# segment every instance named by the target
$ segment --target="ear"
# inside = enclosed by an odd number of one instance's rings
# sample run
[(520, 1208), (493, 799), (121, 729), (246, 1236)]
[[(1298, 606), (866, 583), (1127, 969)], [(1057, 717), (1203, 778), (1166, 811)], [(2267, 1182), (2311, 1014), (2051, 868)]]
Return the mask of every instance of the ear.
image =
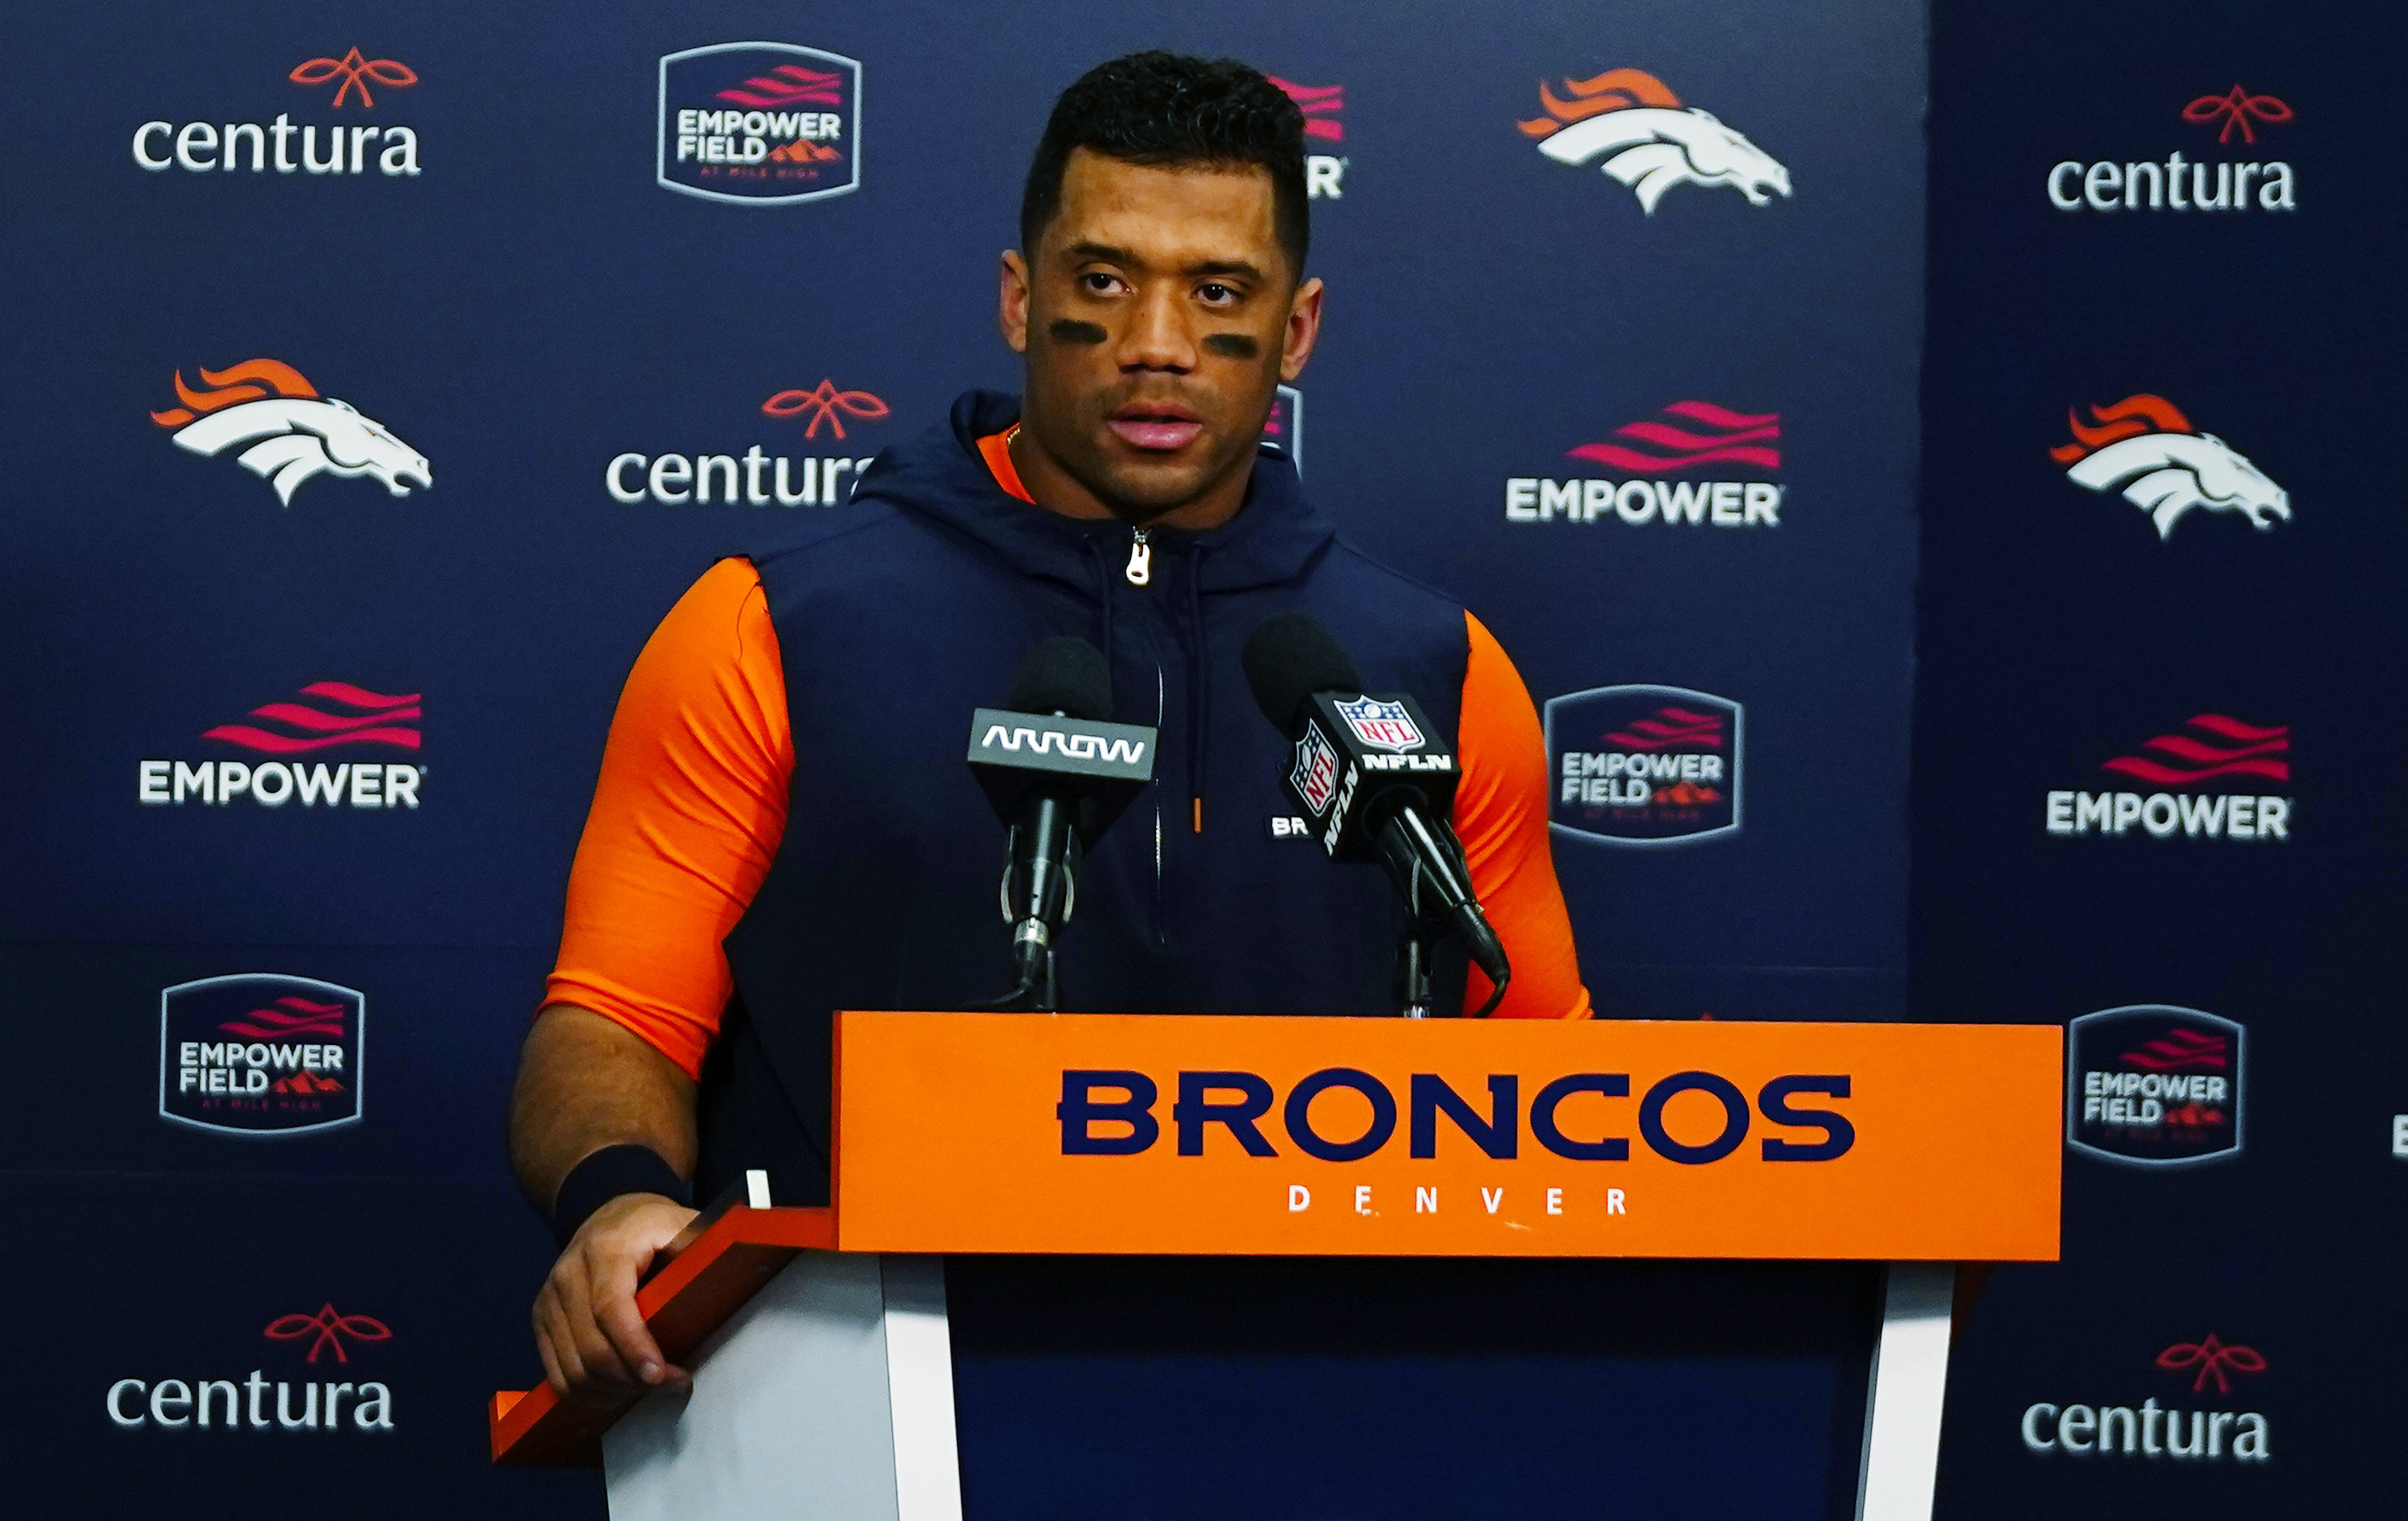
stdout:
[(1026, 265), (1018, 251), (1008, 250), (1001, 254), (998, 325), (1006, 343), (1013, 352), (1025, 354), (1027, 348), (1029, 317), (1030, 285)]
[(1323, 281), (1316, 278), (1305, 281), (1294, 294), (1283, 336), (1280, 371), (1283, 380), (1293, 381), (1300, 375), (1315, 344), (1321, 321), (1324, 288)]

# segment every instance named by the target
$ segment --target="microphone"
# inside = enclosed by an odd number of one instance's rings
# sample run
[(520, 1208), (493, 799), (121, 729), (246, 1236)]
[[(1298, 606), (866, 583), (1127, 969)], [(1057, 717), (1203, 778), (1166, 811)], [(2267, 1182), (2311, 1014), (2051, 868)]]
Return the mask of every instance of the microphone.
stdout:
[(1308, 614), (1291, 611), (1268, 617), (1245, 641), (1240, 661), (1263, 714), (1297, 746), (1284, 786), (1334, 862), (1380, 861), (1405, 898), (1416, 923), (1405, 942), (1399, 968), (1399, 1000), (1410, 1018), (1429, 1012), (1427, 940), (1431, 929), (1451, 929), (1494, 986), (1483, 1017), (1500, 1003), (1511, 973), (1508, 958), (1474, 892), (1459, 841), (1447, 820), (1460, 775), (1459, 764), (1410, 695), (1369, 695), (1352, 659), (1328, 631)]
[(1003, 709), (975, 710), (967, 761), (1008, 831), (1006, 863), (999, 890), (1002, 916), (1013, 928), (1011, 957), (1015, 984), (1002, 998), (979, 1007), (1050, 1012), (1055, 1008), (1054, 942), (1075, 911), (1077, 864), (1151, 778), (1157, 735), (1154, 728), (1112, 724), (1110, 671), (1100, 653), (1085, 639), (1073, 637), (1043, 639), (1025, 655)]

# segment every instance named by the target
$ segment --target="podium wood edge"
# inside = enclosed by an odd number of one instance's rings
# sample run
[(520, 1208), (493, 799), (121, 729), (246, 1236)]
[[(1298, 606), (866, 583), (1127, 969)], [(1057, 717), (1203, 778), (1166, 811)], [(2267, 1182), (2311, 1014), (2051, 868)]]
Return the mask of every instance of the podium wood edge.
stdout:
[[(669, 1360), (681, 1363), (802, 1251), (836, 1247), (835, 1217), (831, 1209), (732, 1208), (638, 1292), (638, 1308)], [(528, 1391), (496, 1390), (488, 1408), (492, 1462), (510, 1466), (599, 1466), (602, 1436), (641, 1396), (605, 1408), (570, 1404), (545, 1383)]]

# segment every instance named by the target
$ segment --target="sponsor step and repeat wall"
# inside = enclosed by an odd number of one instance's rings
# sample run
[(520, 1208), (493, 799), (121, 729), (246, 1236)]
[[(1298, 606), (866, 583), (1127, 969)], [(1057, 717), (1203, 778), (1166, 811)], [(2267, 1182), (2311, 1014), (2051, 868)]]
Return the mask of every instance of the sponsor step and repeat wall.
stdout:
[[(2067, 1028), (2063, 1261), (1998, 1270), (1955, 1350), (1938, 1508), (1947, 1517), (2341, 1515), (2398, 1510), (2399, 1268), (2408, 1129), (2396, 998), (2408, 727), (2399, 705), (2408, 501), (2387, 448), (2402, 404), (2398, 133), (2384, 113), (2390, 65), (2372, 6), (2029, 6), (1941, 5), (1934, 17), (1911, 965), (1917, 1018), (2050, 1022)], [(1968, 1120), (1983, 1112), (1979, 1074), (1966, 1074)]]
[[(594, 1477), (485, 1468), (482, 1397), (537, 1376), (523, 1316), (552, 1248), (505, 1175), (500, 1117), (619, 683), (653, 623), (710, 560), (844, 502), (878, 451), (939, 422), (959, 390), (1017, 383), (994, 328), (995, 268), (1052, 97), (1095, 62), (1148, 45), (1247, 58), (1303, 108), (1326, 340), (1268, 427), (1344, 532), (1387, 562), (1463, 596), (1512, 651), (1544, 716), (1555, 855), (1601, 1013), (2044, 1021), (2070, 1028), (2068, 1263), (2000, 1275), (1958, 1356), (1942, 1513), (2013, 1516), (2047, 1502), (2230, 1506), (2318, 1492), (2382, 1444), (2352, 1380), (2386, 1284), (2341, 1242), (2395, 1167), (2372, 966), (2396, 894), (2399, 720), (2372, 696), (2392, 667), (2401, 501), (2373, 448), (2399, 400), (2373, 386), (2387, 318), (2371, 235), (2399, 206), (2345, 40), (2290, 13), (2231, 44), (2058, 8), (2057, 28), (1942, 11), (1934, 121), (1931, 364), (1925, 347), (1927, 14), (1919, 4), (1523, 4), (1374, 16), (1339, 6), (1216, 3), (1143, 22), (1063, 2), (991, 11), (924, 5), (199, 9), (137, 1), (8, 18), (4, 304), (17, 384), (10, 408), (6, 969), (32, 1078), (7, 1111), (22, 1348), (45, 1377), (13, 1425), (30, 1461), (93, 1512), (595, 1514)], [(1928, 397), (1915, 913), (1909, 911), (1919, 375)]]

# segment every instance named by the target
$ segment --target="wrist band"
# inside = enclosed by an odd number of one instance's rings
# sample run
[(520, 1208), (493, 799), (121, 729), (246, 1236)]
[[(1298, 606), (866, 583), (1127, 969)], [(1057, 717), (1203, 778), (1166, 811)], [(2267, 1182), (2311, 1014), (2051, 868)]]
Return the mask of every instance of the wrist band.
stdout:
[(552, 1223), (556, 1241), (564, 1249), (589, 1217), (614, 1198), (632, 1193), (657, 1193), (683, 1204), (691, 1204), (690, 1186), (659, 1154), (641, 1144), (617, 1144), (598, 1150), (580, 1161), (564, 1179), (556, 1194)]

